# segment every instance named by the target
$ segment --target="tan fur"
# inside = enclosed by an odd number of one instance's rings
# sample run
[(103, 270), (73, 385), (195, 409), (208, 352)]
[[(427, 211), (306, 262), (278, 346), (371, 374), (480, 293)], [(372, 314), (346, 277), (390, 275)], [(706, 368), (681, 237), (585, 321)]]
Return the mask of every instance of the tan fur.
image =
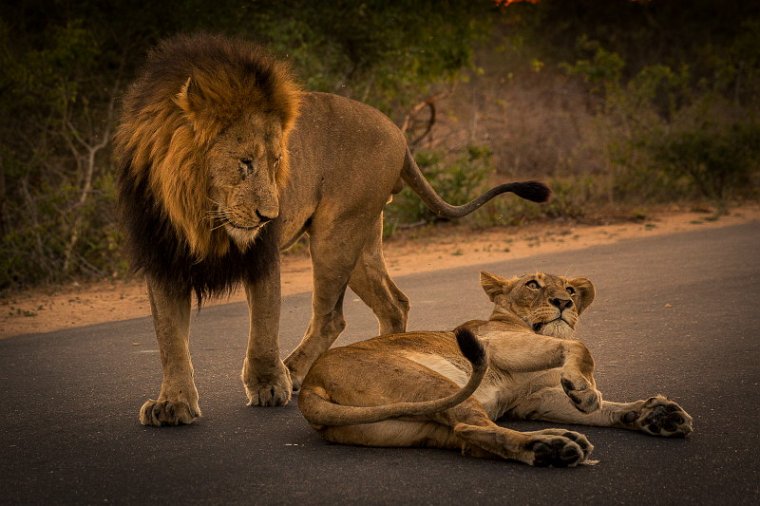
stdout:
[[(368, 410), (403, 402), (424, 402), (461, 389), (470, 374), (470, 366), (458, 352), (450, 332), (411, 332), (383, 336), (328, 351), (317, 360), (304, 381), (298, 404), (302, 413), (325, 438), (333, 442), (371, 446), (428, 446), (460, 449), (468, 455), (513, 459), (533, 465), (571, 466), (588, 461), (592, 447), (583, 435), (560, 429), (521, 433), (498, 426), (493, 421), (506, 414), (514, 417), (630, 429), (661, 436), (684, 436), (692, 430), (692, 419), (678, 404), (661, 396), (627, 403), (603, 401), (593, 376), (594, 362), (587, 348), (573, 337), (579, 316), (594, 300), (594, 285), (586, 278), (568, 278), (541, 273), (508, 279), (482, 272), (481, 284), (495, 306), (488, 321), (473, 320), (462, 325), (475, 333), (487, 349), (489, 371), (472, 397), (458, 405), (439, 412), (412, 416), (402, 412), (381, 421), (376, 418), (365, 424), (358, 415), (360, 406)], [(342, 422), (338, 416), (327, 426), (330, 405), (338, 415), (348, 406), (353, 407), (351, 420)]]
[[(290, 78), (285, 67), (248, 42), (209, 35), (170, 38), (152, 52), (142, 73), (125, 96), (121, 122), (116, 137), (116, 154), (119, 164), (123, 215), (135, 265), (146, 273), (164, 375), (159, 399), (146, 401), (139, 414), (142, 424), (167, 425), (190, 422), (201, 414), (189, 350), (189, 322), (185, 314), (193, 291), (200, 297), (227, 293), (238, 282), (244, 283), (250, 309), (250, 328), (242, 378), (250, 406), (286, 405), (315, 359), (330, 346), (345, 326), (342, 311), (343, 295), (348, 285), (377, 315), (380, 333), (405, 331), (409, 301), (388, 276), (382, 252), (382, 211), (403, 180), (440, 216), (459, 217), (473, 211), (498, 194), (508, 192), (539, 202), (548, 198), (549, 190), (541, 183), (506, 183), (462, 206), (449, 206), (434, 192), (415, 163), (402, 132), (382, 113), (366, 105), (330, 94), (301, 92)], [(279, 258), (277, 250), (289, 247), (306, 232), (315, 273), (311, 322), (300, 344), (283, 363), (279, 357), (278, 332), (280, 303)]]

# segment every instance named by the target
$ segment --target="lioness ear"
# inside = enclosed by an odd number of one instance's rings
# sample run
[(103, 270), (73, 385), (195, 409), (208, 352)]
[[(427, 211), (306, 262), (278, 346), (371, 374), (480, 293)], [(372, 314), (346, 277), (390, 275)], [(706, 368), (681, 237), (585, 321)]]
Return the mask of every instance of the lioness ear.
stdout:
[(578, 314), (582, 312), (591, 304), (595, 297), (595, 288), (591, 281), (586, 278), (575, 278), (568, 280), (569, 284), (575, 288), (579, 295)]
[(495, 303), (495, 296), (507, 293), (511, 287), (511, 281), (505, 278), (482, 271), (480, 274), (480, 281), (481, 285), (491, 301)]
[(176, 96), (174, 101), (187, 115), (191, 117), (200, 112), (202, 108), (203, 98), (202, 92), (199, 88), (197, 82), (192, 77), (188, 77), (187, 81), (185, 82)]

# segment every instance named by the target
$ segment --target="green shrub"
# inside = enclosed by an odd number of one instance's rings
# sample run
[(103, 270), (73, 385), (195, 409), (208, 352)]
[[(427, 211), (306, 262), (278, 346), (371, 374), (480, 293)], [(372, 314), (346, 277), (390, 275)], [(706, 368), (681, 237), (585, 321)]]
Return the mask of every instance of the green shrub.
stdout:
[(668, 135), (654, 142), (650, 148), (655, 159), (672, 179), (687, 178), (701, 196), (717, 202), (722, 205), (728, 197), (735, 196), (749, 187), (752, 172), (757, 170), (760, 140), (760, 126), (748, 124), (735, 124), (718, 132), (707, 129), (695, 129)]

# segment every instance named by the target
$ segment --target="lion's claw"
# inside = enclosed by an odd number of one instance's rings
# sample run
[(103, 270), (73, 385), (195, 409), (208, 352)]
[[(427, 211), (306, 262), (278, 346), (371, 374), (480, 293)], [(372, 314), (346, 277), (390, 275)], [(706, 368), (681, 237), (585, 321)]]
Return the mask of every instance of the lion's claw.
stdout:
[(176, 402), (166, 401), (157, 401), (150, 399), (143, 404), (140, 410), (139, 416), (139, 420), (142, 425), (159, 427), (164, 426), (174, 426), (182, 424), (190, 424), (201, 414), (199, 409), (193, 409), (187, 402), (181, 401)]
[(246, 392), (248, 399), (247, 406), (262, 406), (262, 407), (286, 405), (290, 400), (291, 396), (291, 392), (290, 388), (285, 389), (266, 384), (260, 384), (252, 388), (246, 385)]
[(290, 401), (293, 387), (289, 371), (281, 361), (276, 365), (276, 369), (265, 374), (257, 373), (250, 365), (249, 361), (246, 359), (243, 366), (242, 378), (248, 400), (247, 405), (267, 407), (272, 406), (284, 406)]

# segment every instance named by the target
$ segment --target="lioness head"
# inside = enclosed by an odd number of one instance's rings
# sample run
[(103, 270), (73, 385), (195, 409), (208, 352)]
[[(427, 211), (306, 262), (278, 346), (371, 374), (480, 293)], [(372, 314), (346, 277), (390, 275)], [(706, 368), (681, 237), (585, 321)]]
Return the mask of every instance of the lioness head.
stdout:
[(227, 253), (231, 240), (243, 251), (251, 245), (263, 227), (279, 215), (280, 193), (287, 179), (287, 136), (295, 121), (300, 94), (284, 66), (248, 42), (207, 35), (175, 37), (164, 42), (150, 54), (144, 72), (125, 96), (122, 123), (117, 134), (117, 152), (129, 165), (135, 182), (147, 178), (150, 189), (174, 228), (198, 260)]
[(567, 278), (550, 274), (540, 273), (507, 279), (485, 272), (481, 272), (481, 284), (486, 293), (495, 305), (494, 313), (507, 313), (515, 315), (539, 334), (561, 338), (572, 338), (579, 316), (593, 301), (596, 292), (593, 285), (587, 278)]

